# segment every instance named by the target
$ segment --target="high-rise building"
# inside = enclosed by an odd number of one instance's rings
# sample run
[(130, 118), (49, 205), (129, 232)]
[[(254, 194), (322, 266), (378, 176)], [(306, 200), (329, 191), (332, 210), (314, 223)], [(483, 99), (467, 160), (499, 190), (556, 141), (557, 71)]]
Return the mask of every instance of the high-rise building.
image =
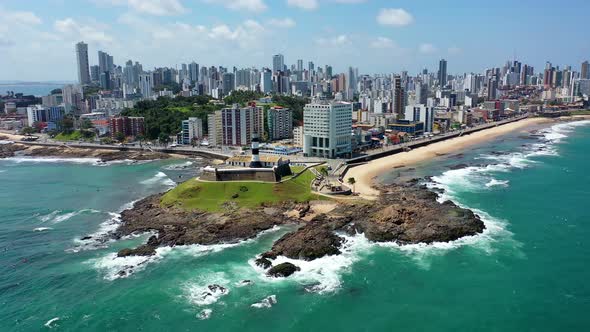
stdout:
[(447, 84), (447, 78), (448, 80), (447, 71), (447, 62), (445, 59), (441, 59), (439, 63), (438, 79), (440, 87), (445, 87)]
[(148, 98), (152, 96), (153, 84), (152, 75), (151, 73), (147, 73), (145, 74), (140, 74), (139, 77), (139, 83), (140, 91), (144, 98)]
[(232, 73), (224, 73), (222, 76), (222, 91), (224, 96), (227, 96), (234, 90), (235, 86), (235, 75)]
[(109, 57), (110, 57), (108, 53), (102, 51), (98, 51), (98, 60), (100, 73), (105, 73), (103, 72), (109, 71)]
[(213, 113), (208, 115), (208, 142), (210, 146), (221, 146), (223, 141), (222, 119), (222, 115), (221, 109)]
[(96, 83), (100, 81), (100, 70), (98, 65), (94, 65), (90, 67), (90, 73), (91, 81), (94, 83)]
[(280, 71), (284, 71), (284, 66), (285, 68), (284, 61), (284, 57), (282, 54), (278, 54), (273, 56), (273, 73), (276, 73)]
[(237, 146), (251, 145), (253, 135), (256, 134), (260, 135), (264, 130), (264, 109), (261, 107), (251, 106), (239, 108), (236, 104), (232, 107), (221, 110), (220, 115), (221, 119), (222, 141), (222, 145)]
[(78, 80), (79, 84), (83, 85), (90, 84), (91, 80), (89, 68), (88, 51), (88, 46), (85, 42), (80, 42), (76, 44), (77, 65), (78, 71)]
[(402, 81), (401, 76), (395, 75), (393, 78), (393, 93), (392, 108), (392, 112), (398, 116), (402, 116), (404, 112), (405, 100), (405, 92), (402, 86)]
[(590, 65), (588, 61), (584, 61), (581, 66), (580, 78), (583, 79), (590, 79)]
[(269, 132), (269, 138), (271, 141), (291, 138), (292, 133), (293, 129), (293, 114), (291, 110), (287, 108), (277, 106), (269, 109), (267, 113), (267, 124)]
[(127, 137), (131, 136), (136, 137), (140, 135), (145, 135), (144, 117), (116, 117), (109, 119), (109, 129), (111, 138), (116, 139), (119, 134), (121, 134)]
[(202, 119), (195, 117), (191, 117), (186, 120), (182, 120), (182, 140), (183, 138), (182, 144), (188, 145), (193, 143), (194, 140), (203, 139), (203, 126)]
[(330, 102), (318, 100), (304, 107), (303, 145), (304, 155), (309, 156), (329, 158), (334, 158), (347, 155), (351, 153), (351, 144), (352, 114), (353, 108), (351, 103), (337, 102)]
[(191, 62), (188, 67), (189, 73), (189, 77), (192, 83), (198, 82), (199, 80), (199, 65), (195, 62)]
[(260, 81), (260, 89), (263, 93), (267, 94), (272, 92), (272, 86), (273, 88), (272, 79), (272, 72), (268, 69), (264, 68), (260, 73), (261, 76)]

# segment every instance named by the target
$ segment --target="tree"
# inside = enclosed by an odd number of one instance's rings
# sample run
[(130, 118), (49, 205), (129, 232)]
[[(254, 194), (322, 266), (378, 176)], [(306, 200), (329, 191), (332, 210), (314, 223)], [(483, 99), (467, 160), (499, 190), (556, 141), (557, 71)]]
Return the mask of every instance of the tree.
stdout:
[(54, 89), (51, 91), (51, 95), (60, 94), (62, 94), (62, 89), (60, 88), (56, 88), (58, 89)]
[(356, 181), (354, 177), (350, 177), (349, 179), (348, 177), (347, 183), (353, 186), (353, 193), (355, 190), (354, 188)]
[(72, 115), (68, 114), (63, 117), (63, 118), (59, 123), (59, 127), (63, 133), (68, 134), (72, 133), (74, 129), (74, 120)]
[(160, 133), (159, 137), (158, 138), (158, 139), (161, 143), (166, 144), (169, 142), (170, 142), (170, 137), (164, 133)]
[(81, 121), (80, 128), (88, 130), (88, 129), (92, 129), (94, 128), (94, 124), (88, 119), (86, 118)]
[(36, 130), (32, 127), (28, 126), (23, 128), (22, 127), (21, 134), (26, 135), (30, 135), (36, 132)]
[(123, 142), (125, 139), (126, 138), (124, 133), (122, 132), (117, 132), (115, 136), (116, 140), (120, 142)]
[(328, 177), (329, 173), (326, 167), (322, 167), (320, 168), (320, 172), (324, 177)]

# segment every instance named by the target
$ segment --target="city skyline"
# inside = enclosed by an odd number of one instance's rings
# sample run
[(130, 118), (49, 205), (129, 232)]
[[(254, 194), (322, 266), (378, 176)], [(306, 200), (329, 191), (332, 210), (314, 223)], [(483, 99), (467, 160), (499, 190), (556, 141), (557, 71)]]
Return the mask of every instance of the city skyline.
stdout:
[[(369, 0), (290, 0), (273, 2), (261, 0), (238, 1), (198, 0), (137, 1), (131, 0), (91, 0), (79, 4), (64, 0), (54, 0), (32, 6), (9, 0), (0, 6), (0, 19), (8, 23), (0, 29), (0, 49), (4, 53), (0, 65), (4, 70), (2, 80), (76, 80), (78, 74), (75, 69), (76, 57), (72, 55), (72, 46), (82, 40), (89, 44), (89, 61), (91, 65), (98, 64), (97, 51), (104, 51), (112, 55), (117, 65), (123, 65), (128, 59), (141, 62), (146, 69), (163, 66), (174, 67), (194, 61), (207, 65), (272, 68), (272, 54), (283, 54), (285, 65), (296, 64), (298, 59), (333, 66), (336, 72), (344, 72), (349, 66), (358, 67), (361, 73), (417, 72), (424, 67), (435, 72), (442, 57), (449, 62), (448, 73), (481, 72), (515, 57), (538, 68), (548, 61), (560, 66), (570, 65), (577, 70), (590, 54), (590, 47), (581, 30), (562, 25), (547, 27), (539, 24), (555, 13), (555, 9), (573, 7), (562, 4), (558, 7), (545, 1), (536, 2), (534, 6), (510, 3), (511, 11), (506, 11), (507, 1), (498, 1), (484, 8), (467, 1), (453, 1), (458, 6), (451, 8), (437, 3), (423, 4)], [(581, 19), (590, 5), (580, 1), (567, 1), (579, 9), (569, 15), (572, 20)], [(567, 50), (559, 47), (541, 47), (552, 39), (563, 41), (565, 37)], [(449, 20), (440, 15), (451, 10), (460, 20)], [(494, 19), (503, 24), (484, 26), (481, 21)]]

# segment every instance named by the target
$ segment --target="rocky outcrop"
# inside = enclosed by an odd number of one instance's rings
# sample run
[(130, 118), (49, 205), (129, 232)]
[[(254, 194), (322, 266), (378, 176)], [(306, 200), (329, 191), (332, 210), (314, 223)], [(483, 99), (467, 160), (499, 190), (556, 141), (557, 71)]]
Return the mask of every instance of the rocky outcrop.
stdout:
[(135, 249), (124, 249), (119, 252), (118, 256), (147, 255), (154, 255), (156, 247), (165, 246), (172, 246), (198, 244), (205, 245), (228, 243), (234, 243), (255, 237), (261, 232), (270, 229), (276, 225), (287, 223), (294, 223), (298, 221), (283, 216), (280, 212), (269, 209), (243, 210), (235, 210), (225, 213), (190, 212), (177, 207), (164, 207), (160, 205), (161, 195), (154, 195), (137, 202), (134, 207), (121, 213), (123, 223), (116, 233), (118, 238), (136, 233), (153, 232), (158, 234), (149, 238), (148, 243)]
[(27, 148), (27, 147), (21, 144), (0, 144), (0, 158), (5, 158), (14, 157), (17, 152), (28, 149)]
[[(380, 199), (374, 202), (358, 201), (354, 203), (339, 203), (337, 207), (327, 213), (318, 215), (298, 229), (283, 236), (273, 244), (272, 248), (256, 259), (255, 264), (266, 270), (270, 277), (288, 277), (300, 269), (295, 264), (285, 263), (273, 266), (273, 260), (280, 256), (308, 261), (341, 253), (341, 248), (345, 241), (344, 234), (354, 235), (362, 232), (372, 242), (394, 242), (402, 244), (445, 242), (480, 233), (485, 229), (485, 225), (477, 215), (448, 201), (441, 204), (437, 201), (439, 194), (421, 185), (419, 180), (412, 180), (403, 185), (397, 184), (381, 187)], [(254, 237), (261, 232), (285, 223), (296, 223), (300, 220), (287, 217), (286, 211), (309, 211), (309, 204), (286, 203), (281, 206), (265, 207), (254, 209), (228, 209), (223, 213), (210, 213), (184, 210), (179, 207), (167, 207), (160, 205), (161, 195), (154, 195), (136, 203), (133, 209), (122, 212), (122, 224), (115, 236), (122, 237), (135, 233), (154, 232), (158, 235), (151, 236), (147, 243), (134, 249), (122, 249), (117, 256), (153, 255), (158, 247), (197, 244), (206, 245), (236, 242)]]
[(271, 268), (267, 273), (268, 276), (275, 277), (287, 277), (293, 274), (298, 271), (300, 271), (300, 268), (291, 263), (286, 262), (286, 263), (279, 264)]
[(22, 154), (32, 157), (45, 157), (47, 156), (69, 158), (97, 158), (104, 162), (119, 160), (133, 160), (138, 161), (164, 159), (170, 158), (170, 155), (158, 152), (142, 151), (128, 150), (130, 151), (108, 150), (78, 148), (66, 146), (61, 147), (35, 146), (28, 149)]

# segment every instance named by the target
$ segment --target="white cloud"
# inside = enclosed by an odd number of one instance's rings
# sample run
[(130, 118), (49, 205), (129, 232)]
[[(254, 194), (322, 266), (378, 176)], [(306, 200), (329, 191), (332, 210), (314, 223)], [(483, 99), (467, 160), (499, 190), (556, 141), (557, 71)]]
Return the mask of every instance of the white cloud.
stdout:
[(438, 51), (436, 47), (432, 44), (428, 43), (424, 43), (420, 45), (418, 51), (422, 54), (433, 54), (437, 52)]
[(392, 39), (385, 37), (378, 37), (376, 38), (370, 42), (369, 46), (372, 48), (377, 49), (392, 49), (397, 47), (397, 45)]
[(204, 0), (204, 2), (212, 4), (218, 4), (222, 5), (227, 8), (233, 10), (244, 10), (254, 12), (261, 12), (266, 10), (267, 6), (263, 0)]
[(451, 55), (457, 55), (462, 53), (462, 49), (458, 47), (453, 47), (455, 46), (448, 48), (447, 52)]
[(384, 8), (380, 10), (380, 11), (377, 17), (377, 22), (382, 25), (395, 26), (399, 27), (408, 25), (413, 23), (414, 19), (412, 15), (403, 9), (399, 8), (398, 9), (390, 8)]
[(84, 41), (102, 44), (108, 44), (112, 43), (114, 39), (103, 31), (107, 27), (96, 24), (82, 24), (71, 18), (67, 18), (65, 19), (55, 21), (54, 26), (55, 30), (66, 38), (73, 40), (84, 40)]
[(352, 42), (349, 36), (344, 34), (342, 34), (334, 37), (324, 38), (317, 38), (315, 41), (316, 44), (320, 46), (332, 47), (336, 47), (351, 44)]
[(273, 27), (280, 28), (291, 28), (296, 26), (296, 22), (293, 19), (289, 18), (284, 18), (280, 19), (274, 18), (268, 21), (268, 24)]
[(146, 14), (158, 16), (169, 16), (182, 14), (187, 12), (187, 10), (179, 0), (92, 0), (99, 5), (126, 6), (136, 12)]
[(318, 0), (287, 0), (287, 4), (290, 6), (299, 8), (305, 10), (313, 10), (317, 9), (319, 5)]
[(35, 13), (27, 11), (12, 11), (4, 9), (0, 5), (0, 20), (4, 24), (11, 24), (34, 25), (38, 25), (42, 23), (42, 21)]

